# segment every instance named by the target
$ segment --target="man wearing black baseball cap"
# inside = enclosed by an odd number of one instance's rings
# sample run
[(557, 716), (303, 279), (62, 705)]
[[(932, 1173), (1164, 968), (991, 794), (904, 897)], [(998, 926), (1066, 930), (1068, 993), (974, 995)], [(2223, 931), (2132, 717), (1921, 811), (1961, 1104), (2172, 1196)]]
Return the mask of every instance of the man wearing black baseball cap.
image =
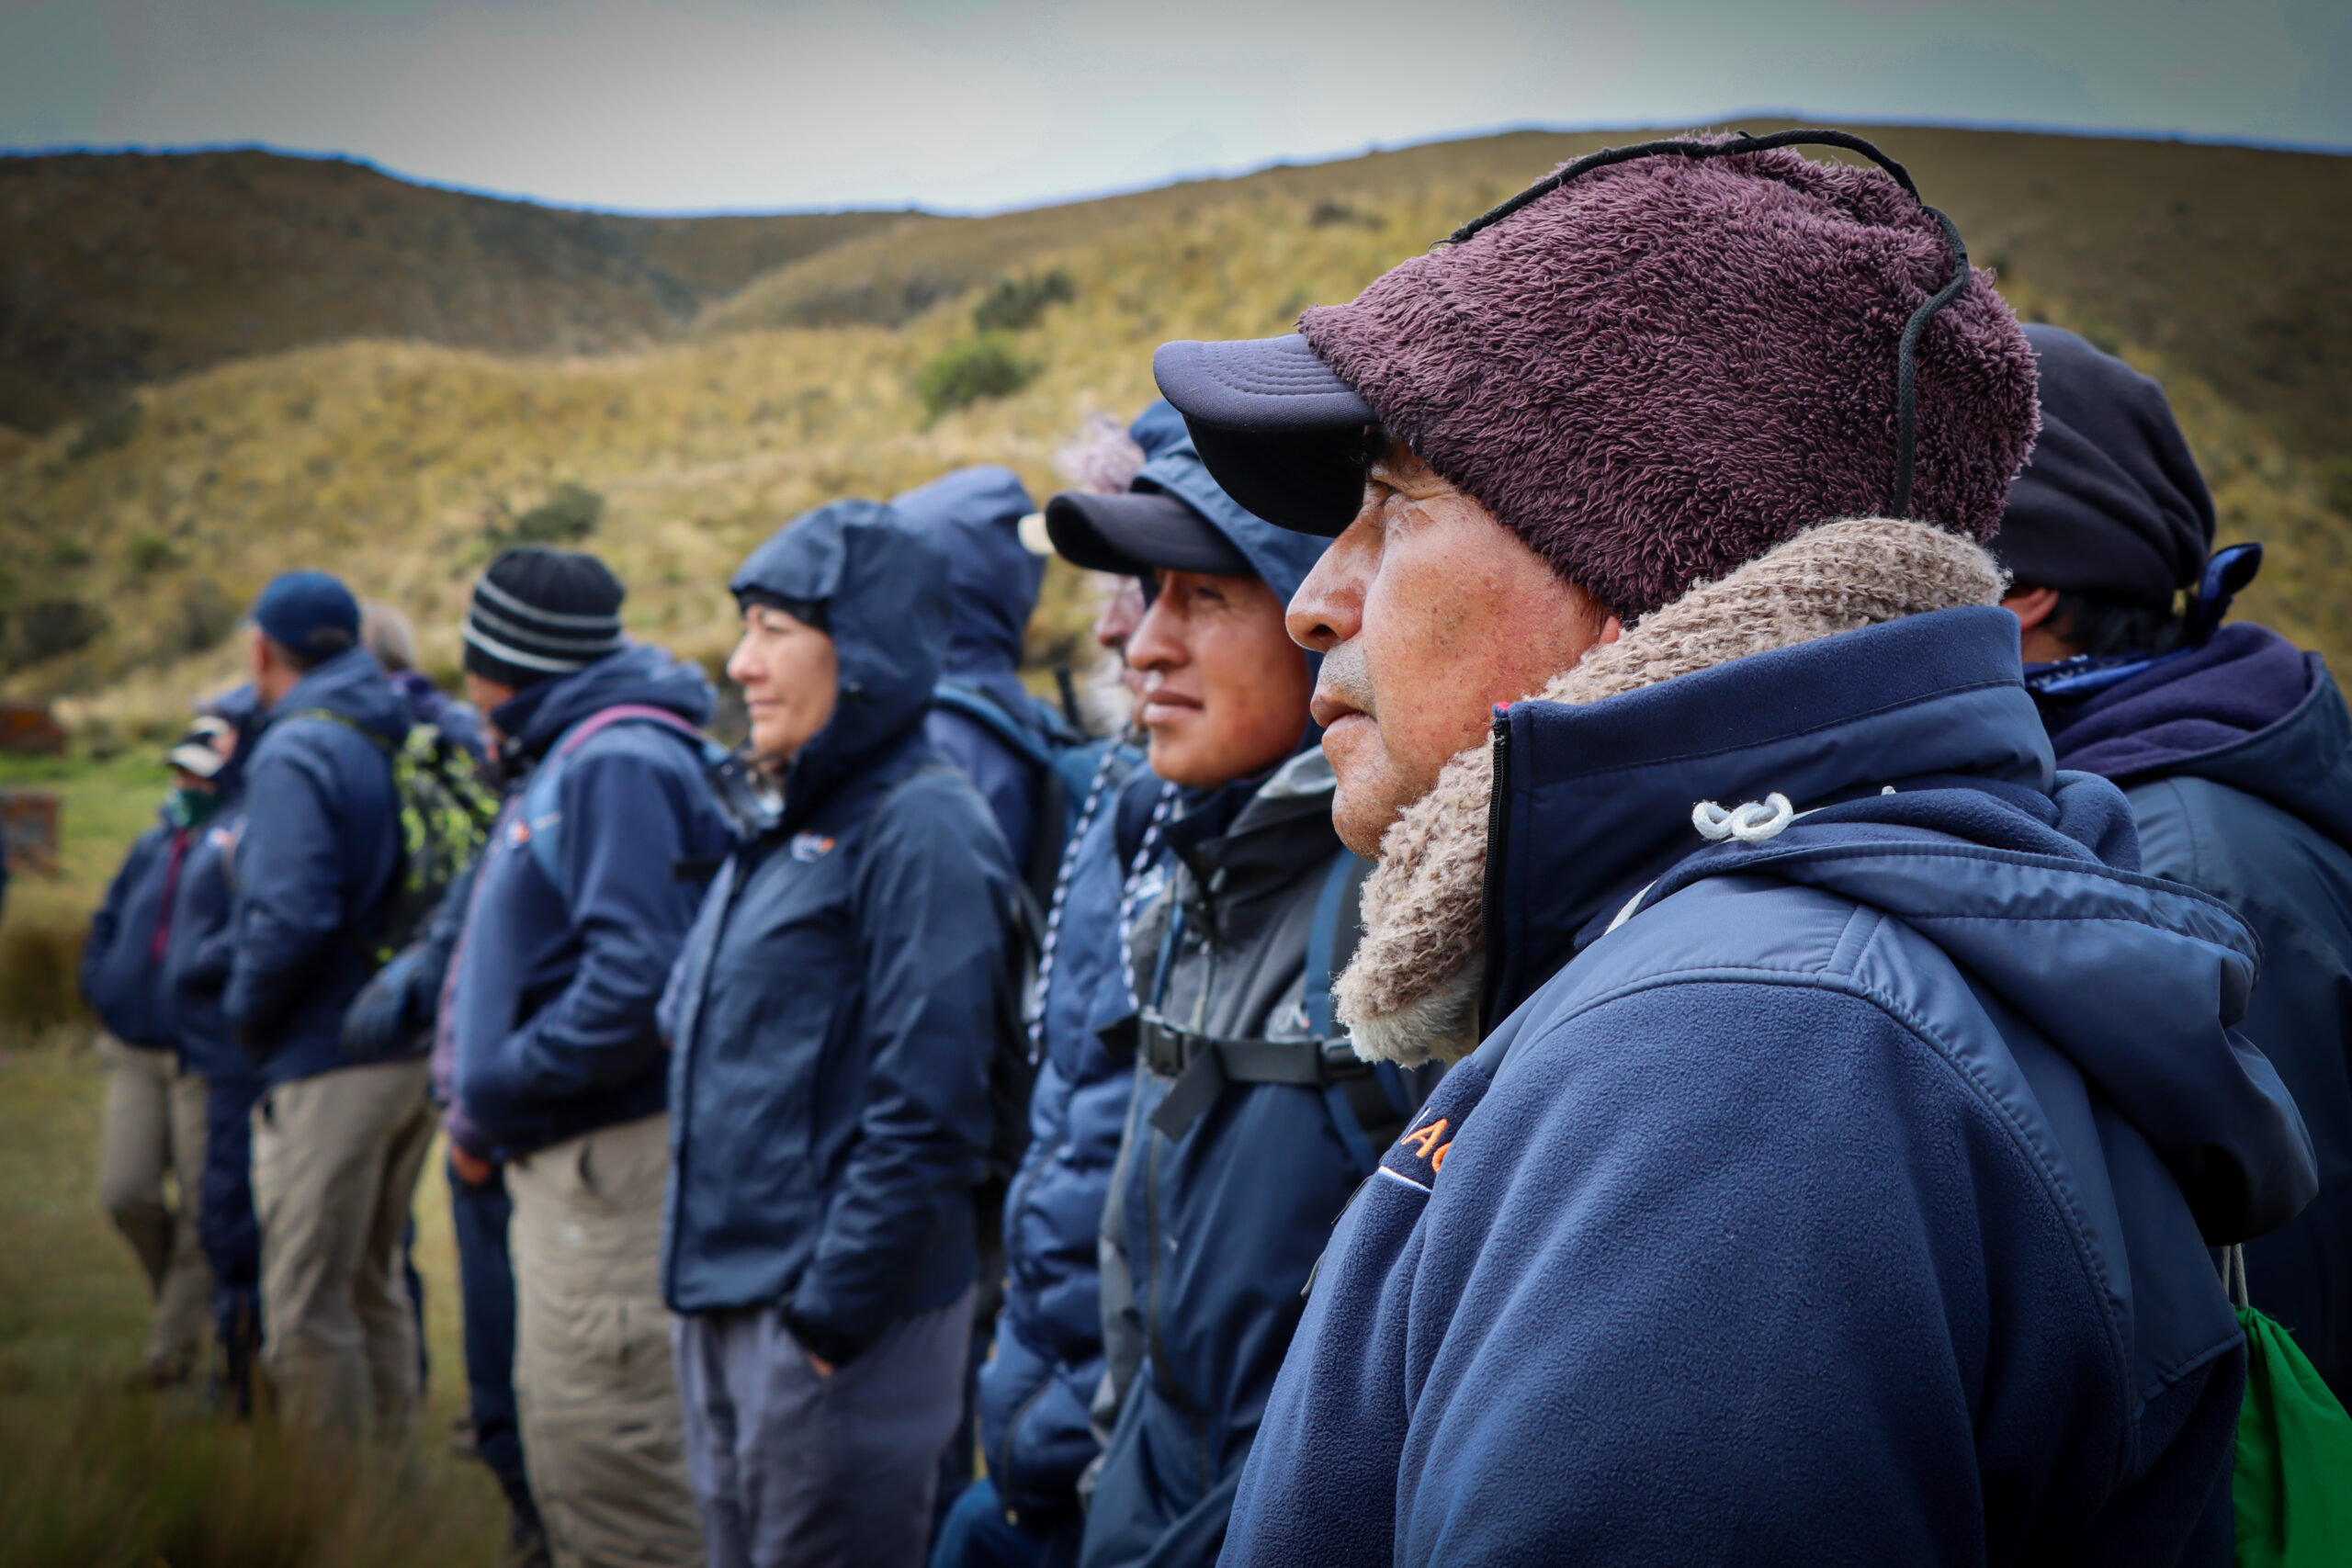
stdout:
[(342, 582), (322, 571), (294, 571), (271, 582), (254, 608), (253, 686), (267, 717), (246, 766), (246, 825), (234, 854), (233, 954), (220, 1008), (225, 1021), (260, 1062), (265, 1089), (254, 1113), (253, 1192), (262, 1236), (263, 1364), (284, 1420), (300, 1429), (355, 1438), (369, 1427), (390, 1438), (404, 1429), (417, 1389), (416, 1325), (399, 1262), (413, 1190), (433, 1133), (421, 1049), (405, 1039), (355, 1056), (342, 1043), (342, 1015), (376, 969), (372, 931), (401, 869), (399, 804), (389, 759), (409, 731), (407, 708), (359, 640), (360, 607)]
[(1170, 859), (1137, 886), (1126, 953), (1136, 1012), (1113, 1029), (1136, 1054), (1138, 1079), (1103, 1213), (1102, 1334), (1116, 1416), (1089, 1506), (1079, 1561), (1088, 1568), (1214, 1562), (1266, 1398), (1300, 1314), (1303, 1288), (1338, 1212), (1404, 1115), (1396, 1073), (1355, 1061), (1329, 1022), (1329, 980), (1353, 931), (1345, 897), (1361, 867), (1331, 828), (1331, 777), (1306, 708), (1316, 660), (1287, 640), (1282, 607), (1323, 552), (1324, 540), (1277, 529), (1244, 510), (1216, 484), (1187, 436), (1159, 446), (1125, 495), (1062, 494), (1049, 504), (1046, 522), (1057, 550), (1080, 566), (1142, 578), (1151, 604), (1127, 642), (1126, 662), (1144, 676), (1137, 717), (1150, 737), (1149, 767), (1165, 783), (1159, 829)]
[(2214, 504), (2160, 386), (2070, 332), (2039, 323), (2025, 329), (2039, 359), (2042, 433), (2031, 461), (2014, 484), (1995, 551), (2016, 579), (2005, 604), (2022, 624), (2028, 679), (2050, 731), (2058, 766), (2102, 774), (2122, 786), (2138, 824), (2143, 872), (2194, 886), (2233, 906), (2260, 937), (2264, 960), (2243, 1026), (2291, 1090), (2319, 1158), (2321, 1191), (2301, 1216), (2244, 1248), (2252, 1303), (2288, 1328), (2340, 1399), (2352, 1398), (2352, 719), (2324, 660), (2261, 626), (2222, 620), (2260, 560), (2258, 546), (2213, 551)]

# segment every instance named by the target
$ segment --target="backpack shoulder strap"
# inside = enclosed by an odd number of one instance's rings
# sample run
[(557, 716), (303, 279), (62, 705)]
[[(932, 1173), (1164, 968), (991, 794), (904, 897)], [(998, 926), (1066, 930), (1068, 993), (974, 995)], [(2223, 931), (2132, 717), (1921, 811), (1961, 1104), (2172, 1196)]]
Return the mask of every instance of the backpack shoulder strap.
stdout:
[(560, 832), (562, 817), (560, 782), (574, 756), (596, 735), (622, 724), (646, 724), (664, 728), (695, 746), (707, 763), (718, 747), (700, 729), (673, 711), (646, 704), (620, 704), (596, 711), (569, 727), (548, 749), (525, 785), (518, 820), (534, 863), (552, 886), (568, 897), (560, 872)]
[(999, 740), (1038, 768), (1049, 768), (1053, 758), (1041, 738), (985, 691), (952, 678), (944, 678), (934, 684), (932, 694), (933, 706), (953, 712), (981, 726)]

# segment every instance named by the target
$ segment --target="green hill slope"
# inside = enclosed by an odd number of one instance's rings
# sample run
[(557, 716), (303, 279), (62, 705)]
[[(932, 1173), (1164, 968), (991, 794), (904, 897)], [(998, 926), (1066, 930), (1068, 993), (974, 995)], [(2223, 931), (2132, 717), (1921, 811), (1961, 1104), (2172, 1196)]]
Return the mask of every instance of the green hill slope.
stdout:
[[(886, 494), (964, 462), (1009, 461), (1043, 495), (1057, 443), (1091, 412), (1128, 415), (1151, 396), (1150, 350), (1166, 338), (1283, 332), (1307, 302), (1337, 300), (1572, 151), (1618, 138), (1522, 135), (1458, 142), (998, 218), (909, 223), (847, 240), (771, 272), (704, 312), (686, 339), (591, 355), (505, 355), (413, 342), (350, 341), (228, 363), (140, 391), (133, 404), (0, 456), (0, 645), (11, 689), (74, 696), (81, 719), (148, 731), (170, 722), (192, 686), (232, 672), (234, 616), (269, 574), (300, 564), (327, 565), (418, 616), (432, 662), (454, 668), (457, 622), (469, 578), (538, 502), (572, 485), (603, 498), (588, 539), (629, 581), (632, 628), (710, 659), (732, 638), (724, 576), (752, 543), (804, 508), (843, 494)], [(2352, 469), (2343, 465), (2352, 160), (2154, 143), (1891, 130), (1885, 143), (1955, 215), (2023, 312), (2083, 329), (2165, 379), (2217, 491), (2228, 538), (2266, 538), (2273, 561), (2246, 607), (2345, 662), (2352, 660)], [(971, 304), (984, 284), (1063, 271), (1075, 293), (1001, 345), (1034, 375), (1012, 395), (933, 417), (916, 390), (927, 365), (974, 338)], [(1033, 640), (1040, 656), (1069, 646), (1084, 618), (1071, 579), (1059, 573)]]
[(705, 305), (766, 272), (843, 239), (907, 222), (906, 213), (866, 212), (697, 219), (641, 219), (560, 209), (413, 185), (359, 164), (244, 150), (186, 154), (81, 154), (0, 157), (0, 423), (38, 431), (135, 384), (187, 373), (225, 360), (355, 337), (395, 337), (514, 352), (582, 352), (632, 346), (678, 334)]

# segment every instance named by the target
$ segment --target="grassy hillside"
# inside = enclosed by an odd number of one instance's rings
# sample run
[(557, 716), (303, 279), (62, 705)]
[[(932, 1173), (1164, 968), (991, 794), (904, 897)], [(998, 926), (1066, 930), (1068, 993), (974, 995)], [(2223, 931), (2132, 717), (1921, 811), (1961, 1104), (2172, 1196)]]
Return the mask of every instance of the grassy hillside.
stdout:
[(909, 222), (906, 213), (866, 212), (684, 220), (639, 219), (564, 210), (413, 185), (352, 161), (294, 158), (250, 150), (169, 155), (85, 154), (0, 157), (0, 424), (35, 431), (102, 404), (125, 388), (233, 359), (345, 338), (395, 337), (513, 352), (582, 352), (633, 346), (678, 334), (705, 305), (767, 272), (842, 239)]
[[(77, 717), (119, 730), (160, 728), (192, 686), (232, 672), (227, 630), (262, 581), (293, 564), (328, 565), (418, 616), (434, 662), (455, 667), (455, 623), (469, 577), (538, 502), (572, 485), (605, 502), (591, 539), (629, 581), (635, 630), (713, 659), (730, 640), (725, 573), (763, 535), (807, 507), (846, 493), (885, 494), (965, 461), (1010, 461), (1043, 494), (1057, 442), (1089, 412), (1130, 412), (1150, 396), (1149, 351), (1166, 337), (1279, 333), (1307, 302), (1336, 300), (1562, 157), (1612, 138), (1528, 135), (1453, 143), (1000, 218), (909, 224), (854, 238), (772, 272), (705, 313), (690, 339), (598, 355), (525, 356), (402, 342), (351, 342), (239, 360), (145, 389), (125, 407), (0, 454), (0, 639), (15, 690), (78, 696)], [(2341, 367), (2351, 362), (2352, 160), (2143, 142), (1892, 130), (1884, 141), (1953, 212), (2024, 312), (2076, 326), (2167, 379), (2220, 497), (2229, 536), (2269, 539), (2275, 558), (2249, 608), (2344, 660), (2352, 651), (2346, 478)], [(973, 338), (972, 303), (981, 284), (1060, 270), (1075, 295), (999, 344), (1032, 378), (1012, 395), (934, 417), (916, 390), (926, 366)], [(1041, 640), (1067, 642), (1083, 614), (1060, 576)]]

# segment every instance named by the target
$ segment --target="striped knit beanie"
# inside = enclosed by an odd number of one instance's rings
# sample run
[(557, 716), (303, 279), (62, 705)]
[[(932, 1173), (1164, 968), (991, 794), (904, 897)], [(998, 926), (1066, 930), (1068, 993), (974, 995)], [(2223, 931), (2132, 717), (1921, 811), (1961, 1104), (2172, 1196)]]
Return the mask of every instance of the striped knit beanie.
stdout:
[(627, 591), (602, 561), (589, 554), (537, 547), (514, 547), (499, 554), (475, 586), (464, 631), (463, 668), (469, 672), (518, 690), (578, 671), (621, 649), (626, 643), (618, 611)]

